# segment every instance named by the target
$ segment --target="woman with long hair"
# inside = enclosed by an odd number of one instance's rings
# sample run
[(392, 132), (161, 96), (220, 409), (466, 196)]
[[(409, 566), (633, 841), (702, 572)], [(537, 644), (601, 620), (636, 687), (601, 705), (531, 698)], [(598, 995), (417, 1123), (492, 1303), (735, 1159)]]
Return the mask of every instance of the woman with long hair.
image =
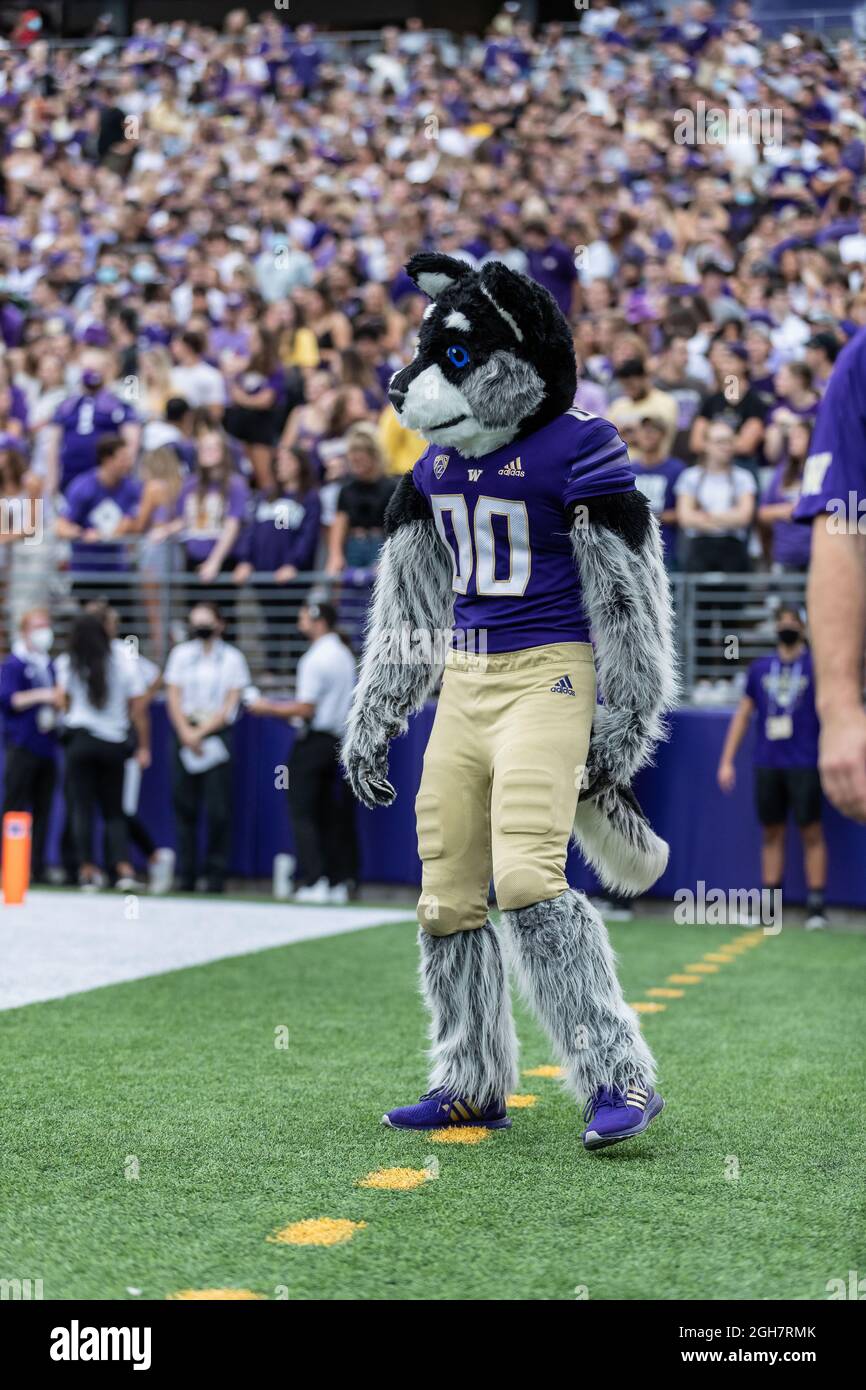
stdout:
[(233, 571), (239, 559), (237, 547), (249, 500), (249, 486), (237, 467), (228, 437), (221, 429), (211, 426), (196, 434), (196, 460), (192, 474), (181, 487), (176, 500), (174, 520), (166, 527), (166, 535), (179, 533), (183, 545), (186, 571), (193, 577), (189, 601), (211, 601), (223, 607), (227, 630), (233, 630), (234, 592), (230, 586), (218, 584), (218, 576), (227, 571)]
[(104, 822), (107, 868), (118, 889), (128, 890), (136, 886), (135, 874), (128, 857), (128, 833), (122, 803), (125, 760), (134, 754), (142, 769), (150, 765), (149, 730), (144, 703), (144, 685), (134, 659), (112, 642), (101, 615), (86, 611), (72, 624), (67, 659), (58, 663), (58, 682), (66, 696), (65, 734), (66, 752), (66, 798), (79, 870), (79, 885), (91, 891), (99, 886), (100, 876), (93, 857), (94, 806), (98, 804)]
[(276, 421), (287, 390), (286, 372), (279, 358), (273, 334), (251, 325), (249, 352), (245, 357), (234, 355), (232, 365), (227, 371), (229, 402), (223, 421), (227, 433), (246, 444), (258, 487), (265, 488), (270, 484), (274, 445), (277, 432)]
[(163, 651), (164, 625), (163, 600), (166, 582), (173, 568), (176, 552), (172, 540), (171, 519), (174, 515), (184, 476), (182, 464), (176, 450), (168, 444), (143, 454), (139, 468), (139, 475), (143, 485), (137, 511), (129, 520), (128, 534), (141, 537), (138, 559), (142, 595), (147, 613), (151, 638), (157, 651)]
[(774, 427), (782, 437), (779, 462), (763, 494), (758, 512), (759, 525), (771, 530), (771, 559), (774, 573), (803, 573), (809, 568), (812, 529), (792, 520), (793, 512), (801, 493), (806, 459), (808, 455), (811, 436), (810, 421), (793, 417), (778, 420)]

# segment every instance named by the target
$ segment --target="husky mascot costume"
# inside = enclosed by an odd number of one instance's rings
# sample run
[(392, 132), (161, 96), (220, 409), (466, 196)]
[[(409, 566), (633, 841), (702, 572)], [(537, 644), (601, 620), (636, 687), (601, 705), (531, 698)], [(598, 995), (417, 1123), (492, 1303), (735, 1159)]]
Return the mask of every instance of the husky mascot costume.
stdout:
[[(391, 804), (395, 793), (387, 778), (389, 745), (443, 680), (415, 809), (424, 883), (418, 909), (421, 986), (430, 1017), (430, 1090), (419, 1103), (390, 1111), (383, 1121), (396, 1127), (509, 1126), (505, 1098), (517, 1085), (517, 1044), (510, 1007), (506, 959), (563, 1064), (569, 1089), (586, 1103), (584, 1146), (604, 1147), (641, 1133), (664, 1106), (654, 1083), (654, 1060), (623, 997), (605, 926), (584, 895), (569, 888), (564, 870), (571, 835), (610, 890), (644, 892), (664, 870), (668, 847), (653, 834), (628, 786), (637, 770), (650, 761), (675, 695), (670, 599), (657, 524), (635, 483), (625, 447), (612, 424), (572, 407), (577, 369), (568, 325), (548, 292), (497, 262), (478, 271), (447, 255), (421, 252), (406, 269), (429, 299), (414, 360), (392, 378), (389, 395), (401, 421), (431, 445), (398, 486), (389, 505), (361, 670), (342, 751), (344, 771), (356, 796), (369, 807)], [(490, 877), (502, 915), (501, 931), (487, 917)], [(434, 638), (454, 628), (442, 668)], [(411, 656), (399, 651), (404, 633), (414, 635)]]

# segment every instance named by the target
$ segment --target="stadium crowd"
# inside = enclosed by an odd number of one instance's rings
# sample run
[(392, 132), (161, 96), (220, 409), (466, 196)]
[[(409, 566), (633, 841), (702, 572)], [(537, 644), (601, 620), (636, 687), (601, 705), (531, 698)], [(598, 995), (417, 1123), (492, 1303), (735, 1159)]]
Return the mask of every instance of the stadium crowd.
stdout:
[[(841, 345), (866, 320), (865, 59), (849, 41), (832, 50), (800, 31), (766, 39), (741, 0), (722, 10), (698, 0), (667, 17), (614, 6), (576, 11), (577, 24), (536, 29), (503, 10), (484, 39), (457, 40), (410, 22), (351, 42), (285, 26), (277, 12), (230, 14), (221, 34), (189, 23), (138, 21), (131, 38), (74, 48), (37, 42), (0, 51), (0, 457), (4, 511), (0, 540), (7, 647), (26, 608), (56, 601), (64, 570), (74, 599), (104, 592), (125, 613), (133, 593), (154, 638), (162, 579), (174, 573), (224, 603), (240, 585), (271, 596), (308, 570), (369, 569), (375, 562), (393, 476), (409, 468), (423, 448), (386, 406), (388, 376), (411, 356), (424, 301), (401, 269), (411, 252), (430, 245), (478, 263), (497, 257), (544, 283), (570, 317), (582, 373), (577, 403), (614, 420), (629, 445), (640, 483), (662, 521), (671, 565), (690, 570), (805, 569), (810, 537), (788, 519), (801, 482), (814, 413)], [(275, 660), (273, 623), (265, 638), (269, 667)], [(41, 543), (27, 528), (39, 512)]]

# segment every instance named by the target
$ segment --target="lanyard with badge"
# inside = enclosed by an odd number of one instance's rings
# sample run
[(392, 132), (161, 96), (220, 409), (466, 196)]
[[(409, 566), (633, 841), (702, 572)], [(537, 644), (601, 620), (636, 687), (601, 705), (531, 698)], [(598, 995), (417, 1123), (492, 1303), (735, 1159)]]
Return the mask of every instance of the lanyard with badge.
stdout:
[(802, 662), (798, 660), (788, 671), (783, 687), (782, 680), (782, 664), (776, 660), (771, 668), (768, 695), (768, 712), (765, 724), (765, 733), (768, 741), (778, 741), (790, 739), (793, 735), (793, 721), (792, 712), (801, 694), (800, 685), (802, 670)]

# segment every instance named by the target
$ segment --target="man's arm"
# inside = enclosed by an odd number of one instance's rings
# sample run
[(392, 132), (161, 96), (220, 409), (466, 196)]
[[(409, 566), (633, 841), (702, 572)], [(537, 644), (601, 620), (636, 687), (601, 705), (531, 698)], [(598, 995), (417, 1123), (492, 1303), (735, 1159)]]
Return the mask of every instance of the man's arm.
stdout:
[[(411, 473), (402, 477), (389, 502), (385, 518), (386, 541), (380, 554), (362, 660), (340, 758), (353, 793), (367, 806), (390, 805), (395, 793), (387, 778), (388, 744), (407, 729), (409, 715), (421, 708), (441, 675), (442, 661), (438, 659), (444, 631), (450, 629), (453, 619), (453, 566), (450, 554), (435, 527), (427, 500), (415, 486)], [(422, 646), (431, 652), (429, 664), (413, 647), (411, 654), (403, 651), (404, 640), (420, 632), (426, 638)]]
[(807, 596), (811, 640), (814, 658), (818, 712), (821, 724), (819, 765), (824, 789), (829, 799), (843, 814), (866, 823), (866, 714), (863, 703), (864, 663), (864, 636), (866, 632), (866, 535), (830, 531), (827, 514), (822, 512), (815, 517), (812, 528), (812, 547)]

